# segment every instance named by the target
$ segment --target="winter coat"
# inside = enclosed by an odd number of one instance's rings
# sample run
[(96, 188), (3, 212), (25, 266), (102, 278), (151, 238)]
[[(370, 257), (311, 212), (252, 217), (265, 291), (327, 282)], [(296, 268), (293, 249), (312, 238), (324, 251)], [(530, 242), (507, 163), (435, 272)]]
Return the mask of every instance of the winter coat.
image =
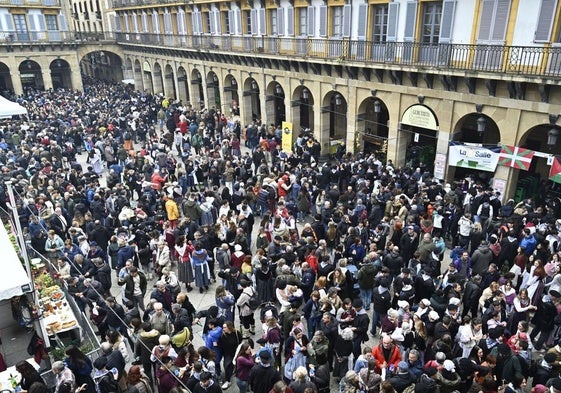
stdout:
[(493, 254), (487, 245), (480, 245), (477, 249), (473, 254), (471, 259), (472, 275), (478, 274), (481, 275), (488, 271), (489, 266), (492, 262), (494, 257)]
[(368, 263), (361, 268), (358, 273), (357, 281), (360, 289), (373, 289), (375, 280), (376, 271), (376, 267), (372, 263)]

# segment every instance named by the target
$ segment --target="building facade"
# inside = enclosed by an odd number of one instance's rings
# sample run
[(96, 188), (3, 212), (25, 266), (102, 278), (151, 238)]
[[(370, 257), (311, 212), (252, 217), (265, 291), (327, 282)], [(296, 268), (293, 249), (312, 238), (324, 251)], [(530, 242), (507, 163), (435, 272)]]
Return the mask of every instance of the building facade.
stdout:
[[(114, 0), (110, 5), (87, 0), (89, 7), (73, 1), (68, 12), (77, 13), (69, 36), (74, 37), (78, 55), (68, 63), (71, 69), (106, 79), (131, 81), (136, 88), (175, 97), (195, 107), (214, 107), (227, 113), (238, 113), (243, 124), (259, 119), (268, 124), (291, 123), (296, 136), (302, 128), (312, 130), (326, 155), (337, 143), (345, 142), (349, 150), (375, 151), (399, 165), (425, 166), (447, 181), (471, 175), (488, 182), (506, 195), (521, 198), (535, 192), (542, 179), (547, 179), (552, 155), (561, 154), (557, 123), (561, 108), (561, 44), (560, 6), (557, 0), (280, 0), (196, 1)], [(496, 154), (501, 145), (531, 149), (535, 152), (529, 170), (484, 161), (488, 155)], [(1, 73), (11, 72), (11, 87), (17, 92), (19, 86), (13, 81), (20, 59), (6, 65)], [(451, 145), (467, 147), (458, 150), (468, 155), (465, 160), (452, 160)], [(101, 9), (101, 14), (91, 14), (93, 9)], [(84, 8), (89, 22), (84, 23)]]

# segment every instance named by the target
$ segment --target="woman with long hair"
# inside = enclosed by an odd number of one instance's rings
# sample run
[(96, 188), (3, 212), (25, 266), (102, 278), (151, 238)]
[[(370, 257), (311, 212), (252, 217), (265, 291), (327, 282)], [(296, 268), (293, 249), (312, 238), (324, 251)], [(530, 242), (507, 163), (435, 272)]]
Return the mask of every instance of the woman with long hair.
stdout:
[(218, 285), (215, 291), (215, 301), (218, 308), (218, 317), (223, 317), (227, 321), (234, 321), (234, 311), (235, 299), (233, 295), (228, 291), (226, 289), (223, 285)]
[(509, 319), (507, 327), (508, 331), (513, 335), (517, 333), (518, 327), (518, 323), (522, 321), (528, 321), (529, 317), (529, 312), (537, 310), (537, 306), (532, 305), (527, 289), (521, 289), (518, 294), (513, 301), (513, 311)]
[(194, 279), (193, 275), (193, 271), (191, 265), (191, 260), (190, 256), (194, 249), (194, 248), (183, 234), (176, 239), (176, 243), (174, 247), (176, 253), (178, 257), (178, 277), (179, 281), (185, 284), (187, 292), (190, 292), (192, 289), (191, 283), (192, 285)]
[(361, 391), (368, 392), (377, 392), (381, 383), (382, 379), (380, 374), (376, 373), (376, 362), (374, 358), (370, 358), (368, 361), (368, 365), (360, 370), (358, 374), (359, 378), (359, 384)]
[(225, 372), (224, 380), (222, 385), (222, 389), (226, 389), (230, 386), (235, 366), (234, 365), (234, 356), (237, 348), (242, 341), (242, 337), (239, 331), (235, 329), (233, 321), (228, 320), (223, 323), (222, 335), (219, 341), (222, 349), (223, 357), (223, 364)]
[(542, 296), (544, 288), (544, 280), (546, 275), (542, 260), (536, 259), (534, 260), (534, 255), (530, 255), (529, 262), (532, 264), (530, 268), (528, 276), (525, 276), (521, 288), (526, 288), (528, 291), (528, 297), (530, 300), (530, 304), (537, 306)]
[(139, 365), (134, 365), (128, 370), (127, 381), (127, 387), (130, 389), (132, 386), (138, 390), (138, 393), (153, 393), (151, 382), (147, 376), (146, 376)]
[(16, 364), (16, 370), (21, 374), (21, 380), (20, 385), (21, 389), (28, 392), (30, 388), (34, 383), (38, 383), (44, 385), (46, 389), (46, 385), (42, 378), (36, 369), (26, 360), (22, 360)]
[(246, 393), (248, 389), (248, 384), (250, 371), (255, 365), (252, 353), (252, 348), (248, 342), (243, 342), (241, 345), (239, 350), (235, 359), (236, 371), (236, 384), (238, 388), (240, 393)]
[(93, 365), (90, 359), (76, 346), (72, 345), (65, 350), (66, 357), (64, 362), (69, 369), (71, 370), (75, 377), (76, 382), (76, 386), (81, 386), (86, 383), (87, 387), (86, 393), (95, 393), (94, 382), (91, 376)]
[(465, 316), (462, 321), (462, 324), (459, 328), (457, 336), (459, 346), (462, 350), (462, 357), (467, 358), (471, 352), (473, 348), (481, 340), (483, 336), (482, 329), (482, 323), (480, 318), (475, 318), (472, 320), (469, 316)]

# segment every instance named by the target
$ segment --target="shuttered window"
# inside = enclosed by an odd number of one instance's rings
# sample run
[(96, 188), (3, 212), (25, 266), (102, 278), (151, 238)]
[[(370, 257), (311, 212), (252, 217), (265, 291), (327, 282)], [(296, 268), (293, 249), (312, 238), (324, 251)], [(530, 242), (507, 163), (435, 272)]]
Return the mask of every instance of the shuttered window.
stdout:
[(281, 36), (285, 35), (285, 24), (284, 19), (285, 21), (284, 15), (285, 17), (285, 11), (284, 13), (285, 8), (279, 8), (277, 14), (278, 31), (278, 35)]
[(236, 33), (239, 35), (243, 34), (242, 33), (242, 22), (241, 11), (240, 9), (236, 9), (235, 11), (236, 19), (235, 17), (236, 23)]
[(251, 11), (246, 11), (247, 27), (247, 33), (250, 34), (257, 34), (257, 10), (253, 9), (249, 10)]
[(442, 8), (442, 14), (440, 32), (439, 43), (450, 43), (452, 35), (454, 19), (455, 14), (456, 0), (444, 0)]
[(293, 36), (294, 34), (294, 8), (289, 6), (286, 10), (287, 14), (286, 16), (287, 22), (287, 35), (289, 36)]
[(180, 9), (176, 15), (177, 20), (177, 24), (178, 34), (184, 35), (187, 33), (186, 30), (185, 17), (185, 13), (183, 9)]
[(231, 34), (235, 34), (235, 21), (234, 10), (228, 10), (226, 14), (226, 29), (227, 33)]
[(141, 17), (142, 31), (143, 33), (147, 33), (149, 32), (148, 21), (148, 15), (144, 12), (143, 11)]
[(320, 16), (319, 21), (320, 22), (319, 29), (319, 33), (320, 37), (326, 37), (327, 35), (327, 6), (323, 5), (319, 7)]
[(302, 8), (298, 8), (298, 35), (302, 36), (308, 34), (308, 8), (304, 7), (300, 7)]
[(409, 1), (406, 6), (406, 16), (404, 36), (404, 41), (409, 42), (413, 42), (415, 38), (415, 31), (417, 15), (417, 9), (418, 5), (417, 2), (413, 2)]
[(66, 16), (61, 12), (59, 15), (60, 30), (63, 31), (68, 31), (68, 27), (66, 19)]
[[(397, 42), (398, 15), (399, 17), (399, 3), (389, 3), (388, 8), (387, 25), (385, 41), (390, 42)], [(384, 42), (383, 38), (380, 42)]]
[(534, 40), (537, 42), (549, 42), (550, 40), (552, 27), (556, 12), (557, 0), (542, 0), (538, 19), (536, 27), (535, 36)]
[(315, 34), (315, 7), (311, 6), (310, 5), (307, 9), (307, 19), (308, 17), (307, 26), (307, 35), (310, 36), (314, 36)]
[(220, 12), (217, 8), (214, 12), (215, 28), (215, 33), (219, 35), (222, 33), (221, 17)]
[(421, 34), (421, 43), (432, 44), (438, 43), (439, 38), (440, 34), (440, 28), (442, 12), (442, 3), (434, 2), (423, 3), (423, 16), (422, 22), (423, 22)]
[(332, 7), (332, 36), (335, 37), (342, 37), (343, 35), (343, 7), (339, 6), (335, 6), (337, 7)]
[(267, 34), (266, 25), (266, 16), (265, 12), (266, 12), (265, 8), (262, 8), (258, 10), (259, 28), (259, 35), (265, 35)]
[(343, 37), (350, 37), (351, 33), (351, 27), (352, 9), (350, 4), (348, 4), (343, 6)]
[(277, 21), (278, 10), (276, 9), (271, 9), (268, 11), (269, 15), (269, 22), (271, 30), (271, 34), (274, 35), (278, 35), (278, 19)]
[(366, 38), (367, 19), (368, 15), (368, 4), (364, 3), (360, 3), (362, 4), (359, 4), (359, 11), (358, 28), (357, 35), (360, 40), (365, 40)]
[(481, 8), (481, 14), (478, 35), (478, 43), (495, 42), (504, 42), (506, 35), (506, 31), (510, 12), (511, 0), (483, 0)]
[(153, 32), (154, 34), (158, 34), (160, 33), (159, 20), (159, 16), (157, 12), (155, 10), (152, 14), (152, 26)]
[(137, 15), (134, 11), (132, 14), (133, 27), (133, 31), (134, 33), (138, 33), (138, 22)]

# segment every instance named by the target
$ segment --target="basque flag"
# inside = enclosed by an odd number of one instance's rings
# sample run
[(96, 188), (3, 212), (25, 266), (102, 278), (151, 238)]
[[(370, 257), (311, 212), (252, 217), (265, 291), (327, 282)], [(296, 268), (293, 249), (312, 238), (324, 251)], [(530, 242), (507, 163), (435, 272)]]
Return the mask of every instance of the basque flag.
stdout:
[(515, 146), (502, 145), (501, 152), (500, 150), (498, 164), (500, 165), (507, 166), (518, 169), (529, 170), (533, 156), (534, 156), (534, 151), (529, 149), (522, 148)]

